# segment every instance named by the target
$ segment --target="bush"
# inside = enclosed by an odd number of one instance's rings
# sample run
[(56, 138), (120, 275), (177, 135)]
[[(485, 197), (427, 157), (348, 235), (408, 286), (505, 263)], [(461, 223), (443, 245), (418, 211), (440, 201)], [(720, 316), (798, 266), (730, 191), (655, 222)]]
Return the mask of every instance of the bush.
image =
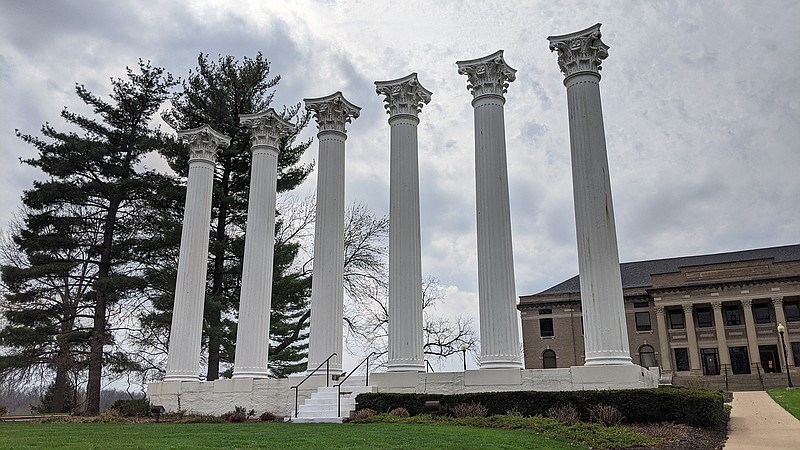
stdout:
[(455, 417), (459, 418), (476, 417), (485, 417), (488, 411), (486, 407), (479, 403), (473, 402), (469, 403), (461, 403), (454, 406), (450, 409), (451, 414)]
[(116, 400), (108, 409), (114, 410), (124, 417), (148, 417), (150, 414), (150, 402), (148, 398), (140, 398), (142, 399), (124, 400)]
[(176, 423), (184, 424), (197, 423), (223, 423), (227, 421), (224, 418), (208, 414), (194, 414), (196, 413), (188, 414), (183, 413), (179, 418), (177, 418), (171, 422)]
[(410, 414), (407, 409), (402, 407), (397, 407), (399, 408), (395, 408), (388, 413), (392, 415), (400, 417), (410, 417)]
[(356, 411), (354, 416), (354, 420), (361, 420), (369, 418), (374, 416), (378, 414), (375, 410), (368, 408), (364, 408), (366, 409), (360, 409)]
[(599, 405), (594, 405), (589, 408), (590, 418), (591, 421), (606, 426), (615, 426), (620, 424), (624, 421), (624, 417), (617, 408), (609, 405), (597, 404)]
[(221, 416), (224, 420), (228, 422), (237, 423), (244, 422), (248, 417), (248, 413), (244, 407), (240, 406), (235, 406), (234, 411), (229, 411), (225, 413)]
[(4, 405), (0, 405), (0, 416), (7, 414), (7, 407)]
[(266, 411), (259, 416), (259, 420), (261, 421), (270, 422), (274, 422), (279, 420), (279, 417), (275, 414), (268, 411)]
[(601, 404), (615, 407), (628, 422), (639, 423), (660, 422), (665, 421), (710, 428), (723, 419), (723, 398), (720, 392), (694, 388), (663, 387), (655, 389), (636, 389), (626, 390), (549, 392), (539, 391), (497, 392), (459, 394), (453, 395), (429, 394), (368, 393), (357, 395), (358, 408), (368, 408), (376, 411), (387, 412), (399, 407), (405, 407), (412, 416), (425, 413), (425, 401), (439, 401), (441, 406), (449, 410), (461, 403), (479, 403), (485, 407), (488, 415), (502, 415), (513, 408), (525, 416), (547, 415), (548, 409), (566, 404), (572, 404), (580, 414), (582, 420), (588, 421), (590, 417), (590, 407)]
[(564, 424), (571, 425), (580, 422), (580, 412), (571, 404), (563, 404), (565, 405), (553, 406), (547, 410), (547, 416)]

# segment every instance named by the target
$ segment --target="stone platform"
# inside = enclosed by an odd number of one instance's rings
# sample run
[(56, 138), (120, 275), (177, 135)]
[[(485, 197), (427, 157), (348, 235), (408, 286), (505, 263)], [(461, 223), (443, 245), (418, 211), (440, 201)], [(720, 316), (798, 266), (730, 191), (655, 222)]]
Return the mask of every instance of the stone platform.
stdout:
[[(649, 370), (636, 365), (577, 366), (560, 369), (492, 369), (431, 373), (403, 372), (375, 373), (370, 375), (369, 379), (373, 392), (402, 393), (456, 394), (474, 392), (521, 391), (563, 391), (654, 388), (658, 386), (659, 375), (657, 369)], [(151, 404), (164, 406), (168, 412), (182, 409), (192, 412), (219, 415), (232, 410), (237, 406), (242, 406), (248, 410), (255, 409), (258, 414), (265, 411), (288, 417), (293, 414), (295, 402), (295, 391), (290, 388), (302, 380), (302, 376), (277, 379), (228, 379), (209, 382), (169, 382), (149, 383), (147, 391)], [(301, 406), (311, 395), (326, 384), (325, 376), (312, 376), (302, 386), (298, 394), (298, 402)], [(329, 386), (335, 386), (335, 380)]]

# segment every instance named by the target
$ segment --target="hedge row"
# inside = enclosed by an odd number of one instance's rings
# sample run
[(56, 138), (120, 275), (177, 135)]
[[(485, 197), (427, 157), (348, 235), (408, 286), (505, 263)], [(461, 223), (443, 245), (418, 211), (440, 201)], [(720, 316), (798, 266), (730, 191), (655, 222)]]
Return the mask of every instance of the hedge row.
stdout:
[(149, 398), (145, 398), (129, 400), (120, 399), (114, 402), (109, 408), (115, 410), (125, 417), (146, 417), (150, 416), (150, 403)]
[(710, 428), (723, 418), (724, 404), (721, 392), (695, 388), (663, 387), (657, 389), (612, 390), (602, 391), (571, 391), (555, 392), (533, 391), (472, 393), (450, 395), (438, 394), (415, 394), (369, 393), (357, 395), (357, 409), (372, 409), (378, 412), (387, 412), (399, 407), (404, 407), (413, 415), (425, 413), (425, 401), (439, 401), (442, 409), (448, 410), (457, 404), (477, 402), (486, 407), (489, 415), (501, 415), (511, 411), (516, 411), (526, 416), (545, 415), (550, 407), (571, 404), (577, 408), (583, 420), (589, 420), (589, 408), (594, 405), (603, 404), (614, 406), (624, 415), (626, 422), (632, 423), (665, 421)]

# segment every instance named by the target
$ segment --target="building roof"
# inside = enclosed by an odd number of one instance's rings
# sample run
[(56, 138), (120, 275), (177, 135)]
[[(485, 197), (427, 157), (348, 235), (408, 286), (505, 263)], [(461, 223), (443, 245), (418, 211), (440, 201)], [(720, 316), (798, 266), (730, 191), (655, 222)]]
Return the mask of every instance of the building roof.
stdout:
[[(652, 286), (652, 275), (678, 272), (680, 268), (705, 265), (770, 259), (774, 262), (800, 261), (800, 244), (712, 254), (689, 256), (652, 260), (621, 263), (620, 268), (623, 288), (647, 287)], [(580, 293), (579, 275), (569, 279), (535, 295), (563, 294)]]

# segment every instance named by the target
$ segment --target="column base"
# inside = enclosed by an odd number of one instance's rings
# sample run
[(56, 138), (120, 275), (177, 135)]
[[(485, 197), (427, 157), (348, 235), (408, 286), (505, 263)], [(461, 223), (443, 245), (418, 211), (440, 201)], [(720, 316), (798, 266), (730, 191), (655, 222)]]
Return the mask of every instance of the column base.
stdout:
[(415, 360), (396, 360), (392, 361), (390, 360), (387, 364), (387, 372), (425, 372), (425, 366), (423, 361)]
[(167, 372), (163, 380), (165, 382), (182, 382), (186, 381), (191, 382), (196, 382), (200, 381), (199, 375), (195, 372), (183, 371), (167, 371)]
[(480, 360), (480, 369), (522, 369), (523, 366), (518, 355), (481, 355)]
[(264, 369), (256, 368), (248, 368), (251, 370), (238, 370), (234, 367), (234, 372), (231, 379), (252, 378), (269, 378), (269, 374), (268, 370)]
[(596, 356), (587, 356), (585, 359), (585, 366), (614, 365), (633, 365), (632, 359), (629, 354), (623, 354), (612, 354)]

